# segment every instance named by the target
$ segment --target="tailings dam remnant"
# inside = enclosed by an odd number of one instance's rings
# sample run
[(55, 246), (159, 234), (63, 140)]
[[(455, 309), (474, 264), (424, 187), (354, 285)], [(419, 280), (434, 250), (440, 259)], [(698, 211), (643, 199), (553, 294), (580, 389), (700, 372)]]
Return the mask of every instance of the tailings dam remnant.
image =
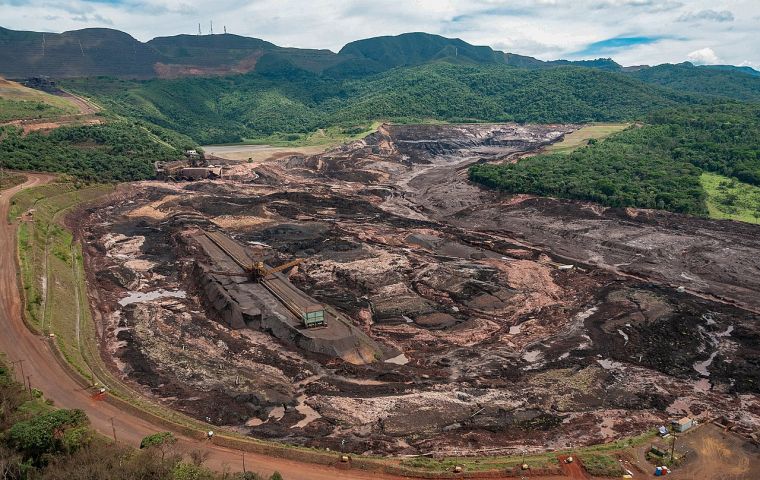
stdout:
[[(103, 355), (115, 372), (148, 395), (187, 414), (254, 437), (360, 453), (405, 454), (435, 453), (446, 454), (510, 453), (599, 443), (638, 433), (676, 418), (726, 416), (747, 434), (760, 428), (760, 262), (759, 227), (653, 211), (605, 208), (581, 202), (499, 194), (467, 181), (467, 167), (476, 162), (510, 162), (560, 139), (573, 125), (500, 125), (384, 125), (367, 137), (322, 153), (281, 156), (254, 163), (230, 162), (222, 179), (193, 182), (143, 182), (123, 187), (101, 203), (75, 213), (77, 235), (84, 238), (88, 279)], [(323, 309), (327, 325), (308, 325), (298, 312)], [(252, 278), (248, 263), (262, 262), (265, 282)]]

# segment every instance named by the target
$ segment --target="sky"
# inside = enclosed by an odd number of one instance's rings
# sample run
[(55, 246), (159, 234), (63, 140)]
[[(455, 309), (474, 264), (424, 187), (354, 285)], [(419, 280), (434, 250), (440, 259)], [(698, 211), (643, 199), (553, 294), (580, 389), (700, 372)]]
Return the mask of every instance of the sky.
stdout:
[(229, 33), (260, 38), (282, 46), (339, 50), (344, 44), (357, 39), (419, 31), (460, 38), (470, 43), (547, 60), (560, 58), (575, 59), (611, 57), (623, 65), (674, 63), (689, 61), (693, 63), (747, 65), (760, 70), (760, 0), (531, 0), (385, 0), (381, 1), (331, 0), (0, 0), (0, 26), (12, 29), (56, 32), (91, 27), (105, 27), (123, 30), (143, 42), (155, 37), (185, 33), (197, 35), (199, 22), (204, 35), (210, 33), (210, 21), (216, 33), (222, 33), (225, 26)]

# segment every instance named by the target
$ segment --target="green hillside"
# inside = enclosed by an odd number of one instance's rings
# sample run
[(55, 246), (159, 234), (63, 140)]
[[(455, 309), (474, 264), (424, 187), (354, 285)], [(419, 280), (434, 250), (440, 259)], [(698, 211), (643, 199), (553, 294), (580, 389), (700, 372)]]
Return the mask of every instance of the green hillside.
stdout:
[(610, 59), (574, 61), (560, 60), (545, 62), (532, 57), (496, 51), (487, 46), (475, 46), (464, 41), (420, 32), (358, 40), (347, 44), (337, 53), (327, 50), (280, 47), (264, 40), (230, 34), (202, 35), (179, 35), (155, 38), (144, 43), (119, 30), (98, 28), (56, 33), (16, 31), (0, 27), (0, 75), (11, 78), (25, 78), (35, 76), (66, 78), (105, 76), (130, 79), (173, 78), (192, 76), (216, 76), (257, 71), (262, 62), (271, 70), (273, 63), (283, 69), (296, 68), (338, 79), (363, 77), (403, 66), (415, 66), (441, 61), (457, 64), (487, 65), (498, 64), (530, 68), (540, 68), (570, 65), (619, 71), (622, 67)]
[(149, 128), (130, 122), (115, 120), (103, 125), (68, 127), (61, 127), (50, 132), (34, 132), (24, 135), (20, 128), (12, 126), (0, 126), (0, 155), (5, 169), (43, 171), (67, 173), (86, 180), (97, 181), (127, 181), (151, 178), (154, 174), (153, 161), (170, 160), (182, 158), (181, 152), (183, 147), (192, 145), (189, 140), (179, 135), (153, 127)]
[(665, 64), (654, 67), (642, 69), (629, 74), (634, 78), (649, 83), (658, 85), (679, 91), (704, 95), (726, 97), (738, 100), (749, 101), (760, 101), (760, 72), (750, 69), (739, 69), (739, 67), (713, 66), (696, 66), (689, 63), (676, 64), (678, 65)]
[(588, 146), (576, 150), (569, 154), (540, 155), (510, 165), (478, 165), (471, 168), (469, 178), (485, 185), (512, 193), (526, 193), (592, 201), (615, 207), (631, 206), (664, 209), (678, 212), (704, 215), (709, 213), (705, 202), (707, 195), (699, 178), (703, 171), (714, 172), (754, 185), (760, 184), (760, 105), (727, 104), (663, 111), (650, 115), (645, 126), (630, 128), (601, 142), (590, 141)]
[(401, 34), (397, 36), (384, 36), (360, 40), (348, 43), (340, 50), (339, 55), (350, 55), (376, 63), (379, 71), (402, 66), (414, 66), (445, 59), (455, 63), (465, 64), (470, 63), (479, 64), (504, 63), (503, 55), (486, 46), (474, 46), (460, 39), (454, 39), (418, 32)]
[(548, 69), (524, 69), (501, 65), (458, 65), (442, 62), (396, 69), (365, 78), (340, 80), (299, 69), (274, 62), (253, 73), (239, 76), (134, 82), (106, 79), (91, 79), (67, 82), (68, 87), (84, 95), (94, 97), (98, 103), (119, 114), (144, 120), (186, 134), (201, 143), (225, 143), (258, 138), (278, 133), (303, 133), (330, 126), (341, 126), (349, 129), (378, 120), (405, 122), (433, 119), (456, 122), (462, 121), (579, 122), (628, 120), (638, 118), (652, 111), (698, 100), (670, 90), (646, 84), (622, 74), (577, 67), (560, 67)]
[(0, 75), (9, 78), (26, 78), (34, 76), (45, 76), (66, 77), (108, 75), (138, 78), (148, 78), (154, 76), (153, 64), (161, 59), (160, 55), (153, 49), (121, 31), (101, 28), (92, 28), (67, 32), (61, 34), (14, 31), (0, 27)]

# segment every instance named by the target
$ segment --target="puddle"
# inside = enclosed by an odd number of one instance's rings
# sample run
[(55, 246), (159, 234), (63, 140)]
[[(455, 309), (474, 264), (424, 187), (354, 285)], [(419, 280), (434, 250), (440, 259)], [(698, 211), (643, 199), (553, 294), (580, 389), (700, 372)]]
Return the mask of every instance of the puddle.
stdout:
[(322, 417), (319, 413), (305, 403), (306, 397), (305, 395), (302, 395), (297, 398), (298, 404), (295, 408), (300, 414), (305, 415), (305, 418), (301, 420), (297, 423), (290, 428), (302, 428), (304, 427), (313, 421)]
[(711, 353), (708, 359), (694, 363), (693, 369), (699, 373), (704, 377), (709, 377), (710, 373), (708, 369), (714, 360), (718, 353), (718, 349), (721, 338), (729, 337), (733, 331), (734, 327), (731, 324), (725, 331), (716, 333), (709, 333), (708, 335), (716, 350)]
[(712, 352), (708, 359), (704, 361), (694, 363), (693, 368), (704, 377), (709, 377), (710, 375), (708, 368), (712, 363), (718, 352), (716, 351)]
[(254, 427), (262, 425), (264, 421), (258, 418), (254, 417), (247, 421), (245, 425), (249, 427)]
[(271, 420), (277, 421), (281, 420), (284, 416), (285, 412), (285, 410), (284, 406), (279, 406), (272, 409), (269, 414), (268, 421)]
[(186, 298), (186, 292), (182, 290), (171, 291), (160, 289), (155, 291), (146, 293), (140, 292), (132, 292), (126, 297), (118, 301), (121, 306), (125, 306), (130, 304), (155, 300), (161, 298), (169, 297), (174, 298)]
[(599, 307), (595, 306), (588, 309), (587, 310), (576, 315), (575, 320), (582, 321), (584, 321), (598, 311), (598, 308)]
[(406, 365), (409, 361), (409, 359), (403, 353), (395, 357), (385, 360), (385, 363), (389, 363), (399, 365)]
[(617, 369), (622, 369), (626, 366), (622, 363), (609, 359), (597, 359), (597, 361), (602, 368), (606, 370)]
[(532, 350), (524, 353), (522, 357), (526, 361), (531, 363), (535, 362), (541, 357), (542, 353), (540, 350)]

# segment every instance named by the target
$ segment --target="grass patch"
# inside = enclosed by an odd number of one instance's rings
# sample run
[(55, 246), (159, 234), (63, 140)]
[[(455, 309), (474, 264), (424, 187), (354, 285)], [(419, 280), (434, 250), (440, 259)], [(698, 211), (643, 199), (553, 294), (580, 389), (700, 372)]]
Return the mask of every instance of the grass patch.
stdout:
[(623, 439), (613, 442), (574, 449), (528, 455), (524, 457), (520, 455), (502, 456), (467, 457), (446, 457), (438, 459), (429, 457), (416, 457), (402, 460), (401, 465), (413, 468), (432, 471), (450, 471), (456, 465), (463, 466), (466, 471), (485, 471), (502, 470), (519, 468), (524, 461), (532, 469), (542, 469), (549, 470), (558, 467), (558, 456), (564, 454), (578, 456), (582, 459), (584, 466), (588, 457), (594, 469), (597, 462), (600, 469), (605, 465), (612, 471), (610, 460), (618, 466), (616, 461), (608, 454), (618, 452), (650, 442), (657, 434), (657, 430), (653, 429), (637, 436)]
[(736, 220), (751, 223), (760, 224), (760, 187), (741, 182), (721, 175), (705, 172), (700, 177), (700, 182), (707, 194), (707, 206), (710, 218)]
[(582, 146), (588, 145), (591, 140), (591, 142), (601, 140), (630, 126), (630, 123), (594, 123), (585, 126), (566, 135), (562, 141), (549, 145), (544, 151), (551, 153), (569, 153)]
[(18, 83), (0, 78), (0, 99), (10, 101), (20, 102), (41, 103), (60, 110), (65, 114), (71, 114), (78, 113), (78, 109), (67, 99), (38, 90), (26, 87)]
[(418, 457), (402, 460), (401, 463), (404, 466), (426, 470), (435, 471), (450, 471), (457, 465), (461, 466), (467, 471), (489, 471), (519, 468), (524, 463), (528, 464), (531, 469), (550, 469), (558, 467), (558, 461), (554, 453), (544, 454), (525, 456), (502, 456), (468, 457), (447, 457), (438, 459), (429, 457)]
[(309, 133), (279, 133), (253, 139), (244, 139), (243, 144), (250, 145), (267, 145), (275, 147), (290, 147), (329, 146), (338, 145), (342, 143), (363, 138), (376, 130), (382, 122), (374, 122), (368, 125), (361, 125), (353, 127), (339, 127), (335, 126), (326, 128), (321, 128)]
[(593, 453), (579, 455), (580, 461), (588, 473), (593, 476), (606, 477), (619, 477), (625, 474), (625, 470), (616, 459), (609, 455)]
[(70, 300), (76, 288), (74, 269), (73, 236), (59, 224), (61, 214), (79, 203), (91, 200), (111, 191), (112, 187), (99, 185), (80, 189), (69, 182), (42, 186), (22, 191), (13, 197), (10, 219), (15, 219), (27, 212), (32, 211), (31, 215), (26, 217), (19, 227), (17, 238), (17, 245), (20, 261), (20, 274), (25, 300), (25, 314), (28, 325), (40, 332), (57, 334), (59, 346), (66, 357), (83, 369), (83, 361), (75, 353), (76, 340), (68, 327), (76, 320), (76, 304)]
[(69, 110), (55, 107), (43, 102), (25, 100), (19, 101), (0, 98), (0, 122), (4, 122), (16, 120), (28, 120), (52, 118), (59, 117), (71, 113)]

